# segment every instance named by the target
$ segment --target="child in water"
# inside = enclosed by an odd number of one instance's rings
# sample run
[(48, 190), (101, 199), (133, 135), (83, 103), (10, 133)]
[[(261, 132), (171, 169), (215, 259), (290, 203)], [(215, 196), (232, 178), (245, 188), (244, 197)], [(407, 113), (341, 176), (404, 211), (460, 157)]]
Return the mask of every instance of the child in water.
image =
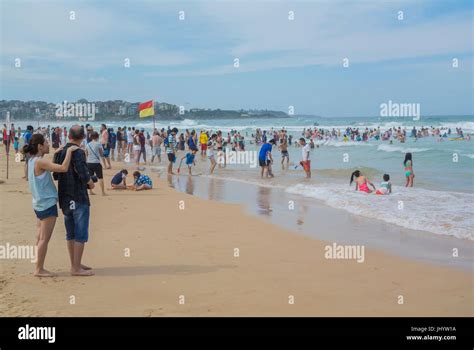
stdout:
[(372, 186), (375, 191), (376, 187), (368, 180), (368, 178), (363, 175), (362, 174), (359, 170), (357, 170), (352, 173), (350, 181), (350, 185), (354, 182), (354, 178), (355, 176), (356, 186), (355, 191), (359, 190), (359, 191), (367, 193), (371, 193), (372, 192), (368, 187), (368, 185)]
[[(189, 176), (190, 175), (192, 175), (192, 168), (193, 164), (195, 167), (195, 155), (197, 152), (197, 148), (193, 149), (184, 156), (181, 159), (180, 165), (185, 158), (186, 160), (186, 164), (188, 167)], [(180, 168), (179, 170), (178, 168), (178, 174), (179, 172)]]
[(391, 193), (392, 191), (390, 180), (390, 176), (388, 174), (384, 174), (383, 177), (383, 181), (380, 186), (380, 188), (376, 190), (376, 194), (379, 195), (387, 195)]
[(406, 187), (413, 187), (413, 182), (415, 175), (413, 171), (413, 167), (412, 154), (410, 153), (406, 153), (404, 162), (406, 181)]

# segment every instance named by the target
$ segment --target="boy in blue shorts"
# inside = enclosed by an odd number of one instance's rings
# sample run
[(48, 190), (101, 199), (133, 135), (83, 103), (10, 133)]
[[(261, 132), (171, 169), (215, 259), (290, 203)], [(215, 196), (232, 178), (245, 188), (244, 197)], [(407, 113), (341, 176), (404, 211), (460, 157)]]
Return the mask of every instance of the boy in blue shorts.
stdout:
[(189, 175), (192, 175), (192, 165), (196, 166), (195, 161), (195, 155), (197, 152), (197, 148), (194, 148), (184, 156), (182, 157), (181, 161), (182, 163), (182, 160), (186, 159), (186, 164), (188, 167)]

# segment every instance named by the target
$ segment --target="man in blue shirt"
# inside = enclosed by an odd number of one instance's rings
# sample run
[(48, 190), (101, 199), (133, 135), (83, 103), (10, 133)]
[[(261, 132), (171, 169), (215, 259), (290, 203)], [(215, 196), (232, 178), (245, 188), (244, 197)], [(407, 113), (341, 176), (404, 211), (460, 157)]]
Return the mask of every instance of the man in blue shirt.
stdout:
[(266, 177), (273, 177), (272, 171), (271, 169), (271, 165), (273, 161), (271, 154), (272, 147), (275, 143), (274, 139), (272, 139), (267, 142), (264, 143), (261, 148), (259, 154), (259, 164), (261, 168), (261, 177), (263, 178), (265, 170), (266, 169), (267, 170)]

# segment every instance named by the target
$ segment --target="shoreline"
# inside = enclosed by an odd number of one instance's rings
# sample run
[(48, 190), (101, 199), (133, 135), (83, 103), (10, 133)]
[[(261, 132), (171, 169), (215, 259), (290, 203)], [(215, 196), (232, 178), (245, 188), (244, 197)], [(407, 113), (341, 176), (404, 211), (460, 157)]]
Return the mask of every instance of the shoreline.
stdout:
[[(247, 213), (295, 233), (304, 235), (316, 239), (325, 241), (335, 239), (346, 244), (362, 244), (379, 251), (403, 258), (431, 263), (438, 266), (449, 266), (469, 272), (473, 270), (474, 244), (471, 240), (458, 238), (447, 235), (441, 235), (426, 231), (407, 228), (376, 219), (369, 218), (351, 213), (339, 208), (334, 208), (319, 200), (289, 193), (280, 188), (245, 182), (218, 176), (201, 176), (190, 179), (173, 178), (172, 183), (168, 180), (168, 185), (182, 192), (194, 195), (207, 200), (214, 200), (225, 203), (242, 204)], [(456, 247), (459, 251), (459, 256), (453, 259), (449, 252)], [(289, 211), (285, 204), (291, 200), (294, 204), (294, 210)], [(222, 193), (217, 197), (216, 192)], [(161, 176), (166, 179), (166, 174)]]
[[(365, 259), (362, 264), (352, 260), (325, 259), (325, 246), (334, 243), (297, 234), (248, 214), (243, 206), (202, 199), (174, 190), (152, 173), (155, 189), (144, 192), (108, 192), (108, 196), (91, 196), (90, 240), (85, 249), (84, 263), (94, 267), (96, 276), (83, 278), (69, 276), (69, 263), (66, 250), (64, 224), (60, 213), (49, 247), (45, 266), (59, 275), (53, 278), (33, 278), (33, 264), (23, 260), (1, 260), (0, 296), (4, 302), (0, 307), (0, 315), (7, 316), (467, 316), (473, 316), (472, 273), (392, 256), (369, 248), (365, 249)], [(0, 185), (2, 214), (0, 227), (2, 244), (34, 244), (35, 217), (31, 207), (31, 196), (21, 175), (23, 163), (13, 163), (9, 180), (5, 181), (5, 163), (2, 157), (0, 178), (6, 182)], [(118, 168), (114, 161), (114, 170), (104, 170), (106, 187)], [(178, 209), (181, 199), (185, 204), (185, 210)], [(126, 248), (130, 249), (130, 257), (123, 256)], [(289, 296), (294, 296), (294, 304), (289, 303)], [(399, 296), (403, 296), (404, 303), (399, 305)], [(235, 258), (235, 248), (239, 248), (239, 256)], [(186, 303), (179, 304), (182, 295)], [(70, 304), (72, 296), (76, 303)]]

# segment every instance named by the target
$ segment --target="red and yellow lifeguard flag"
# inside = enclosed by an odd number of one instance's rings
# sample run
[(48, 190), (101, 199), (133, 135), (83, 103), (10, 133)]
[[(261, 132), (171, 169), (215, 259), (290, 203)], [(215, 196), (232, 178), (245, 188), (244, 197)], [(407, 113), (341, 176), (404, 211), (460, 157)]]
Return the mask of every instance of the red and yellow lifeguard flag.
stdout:
[(142, 118), (155, 115), (154, 114), (154, 104), (153, 100), (151, 100), (140, 104), (139, 107), (139, 117)]

